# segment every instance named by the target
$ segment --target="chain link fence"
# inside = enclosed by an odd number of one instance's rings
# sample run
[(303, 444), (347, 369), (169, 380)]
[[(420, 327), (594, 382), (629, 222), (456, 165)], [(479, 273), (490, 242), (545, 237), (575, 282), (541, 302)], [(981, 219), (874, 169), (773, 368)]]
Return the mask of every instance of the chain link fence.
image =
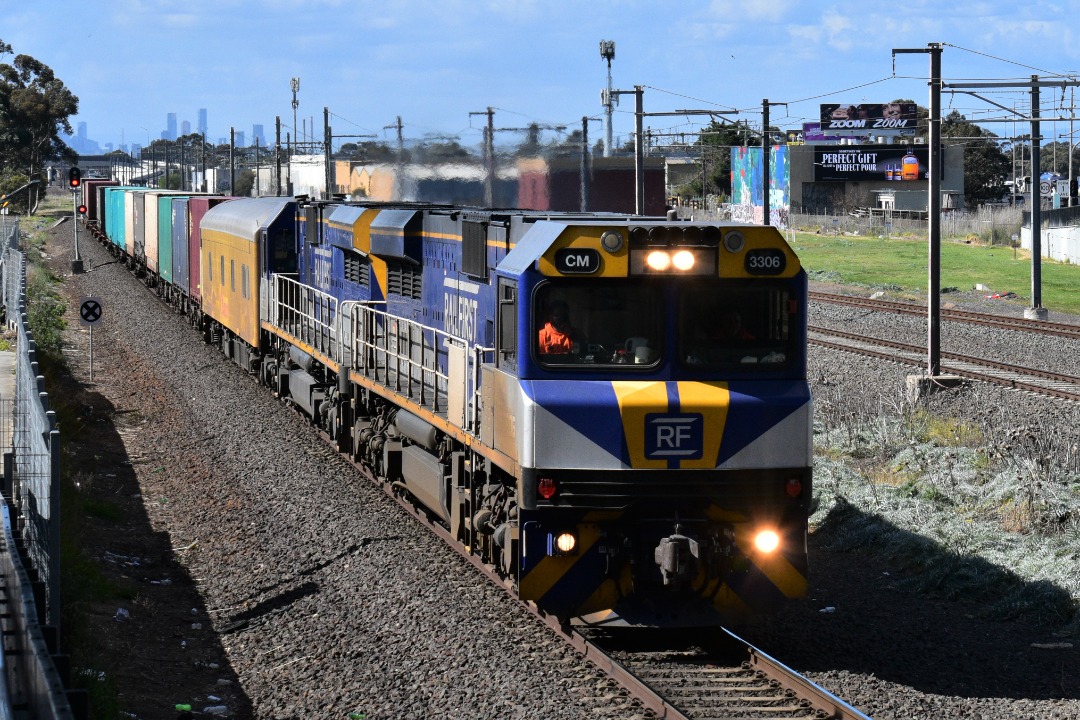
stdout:
[[(0, 381), (0, 446), (4, 451), (3, 497), (0, 506), (3, 523), (0, 532), (0, 582), (3, 590), (0, 615), (4, 644), (0, 660), (0, 718), (73, 718), (86, 716), (86, 703), (82, 691), (66, 691), (54, 657), (59, 646), (60, 597), (60, 436), (38, 365), (34, 340), (28, 325), (26, 287), (26, 257), (20, 249), (19, 222), (4, 217), (0, 225), (3, 248), (0, 254), (0, 283), (3, 289), (3, 308), (7, 328), (15, 332), (16, 352), (1, 352), (0, 371), (6, 374)], [(74, 714), (71, 701), (78, 697), (82, 713)]]

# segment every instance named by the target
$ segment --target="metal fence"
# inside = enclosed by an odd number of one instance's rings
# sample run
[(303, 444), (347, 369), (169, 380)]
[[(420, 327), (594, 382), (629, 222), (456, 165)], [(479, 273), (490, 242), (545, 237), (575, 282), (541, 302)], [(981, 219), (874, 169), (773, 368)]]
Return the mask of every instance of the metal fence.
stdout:
[(28, 325), (25, 257), (19, 248), (19, 225), (6, 220), (0, 226), (4, 244), (0, 257), (0, 276), (7, 327), (16, 331), (15, 377), (0, 384), (0, 426), (4, 435), (0, 443), (5, 449), (3, 495), (0, 510), (3, 522), (0, 534), (0, 573), (4, 608), (0, 615), (3, 636), (3, 671), (0, 675), (0, 717), (74, 718), (71, 701), (83, 693), (68, 695), (53, 658), (58, 648), (60, 612), (60, 521), (59, 508), (60, 438), (36, 358), (36, 347)]

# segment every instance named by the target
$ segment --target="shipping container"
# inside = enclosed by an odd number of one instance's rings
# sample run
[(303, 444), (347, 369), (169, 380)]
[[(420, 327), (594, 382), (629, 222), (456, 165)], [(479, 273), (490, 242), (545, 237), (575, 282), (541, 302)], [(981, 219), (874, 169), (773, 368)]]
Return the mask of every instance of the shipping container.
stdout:
[(118, 186), (119, 182), (114, 180), (100, 179), (90, 179), (82, 181), (81, 196), (80, 204), (87, 208), (85, 219), (86, 223), (96, 223), (100, 224), (101, 219), (103, 218), (97, 200), (99, 188), (106, 186)]
[(190, 295), (189, 288), (189, 246), (190, 218), (188, 209), (189, 197), (173, 197), (171, 201), (171, 229), (172, 233), (171, 254), (171, 268), (169, 278), (162, 274), (163, 278), (170, 282), (185, 296)]
[(144, 201), (145, 189), (125, 192), (125, 250), (128, 256), (138, 264), (145, 265), (144, 236), (143, 229), (144, 219)]
[(189, 293), (192, 298), (201, 302), (200, 272), (201, 225), (203, 217), (210, 208), (233, 199), (227, 196), (196, 196), (189, 199), (188, 208), (190, 227), (188, 271), (189, 269)]

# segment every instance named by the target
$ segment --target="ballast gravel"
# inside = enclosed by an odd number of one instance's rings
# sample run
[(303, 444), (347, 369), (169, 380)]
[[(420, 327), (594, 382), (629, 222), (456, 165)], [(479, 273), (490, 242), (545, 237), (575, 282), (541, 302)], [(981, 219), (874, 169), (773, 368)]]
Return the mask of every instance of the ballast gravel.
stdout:
[[(143, 589), (157, 615), (177, 618), (173, 637), (131, 639), (131, 646), (153, 645), (158, 665), (124, 682), (156, 684), (160, 705), (131, 690), (138, 703), (120, 709), (138, 718), (174, 718), (171, 672), (201, 689), (187, 700), (197, 710), (220, 706), (232, 718), (544, 718), (552, 720), (648, 717), (603, 676), (539, 625), (526, 611), (344, 463), (301, 418), (219, 353), (99, 246), (83, 236), (82, 251), (91, 270), (75, 276), (67, 272), (71, 227), (59, 227), (49, 248), (70, 304), (88, 294), (102, 299), (106, 319), (94, 330), (94, 392), (106, 398), (115, 411), (107, 423), (120, 439), (137, 487), (147, 533), (165, 536), (175, 562), (158, 564), (158, 584)], [(1074, 639), (1053, 636), (1054, 628), (1021, 619), (981, 619), (960, 599), (923, 597), (897, 585), (888, 562), (867, 551), (835, 551), (811, 536), (811, 595), (773, 618), (740, 628), (745, 637), (874, 718), (979, 718), (989, 720), (1080, 718), (1080, 665)], [(833, 351), (811, 349), (809, 368), (814, 391), (861, 406), (903, 395), (908, 368)], [(1080, 365), (1076, 344), (1030, 339), (1021, 334), (949, 330), (946, 348), (978, 343), (985, 353), (1021, 353), (1044, 363)], [(810, 322), (893, 336), (925, 339), (925, 320), (812, 304)], [(1077, 412), (1072, 406), (1007, 391), (1000, 396), (1017, 419), (1055, 417), (1075, 433)], [(87, 371), (88, 335), (70, 313), (68, 360), (76, 374)], [(933, 401), (945, 411), (977, 416), (985, 407), (967, 407), (964, 392)], [(193, 584), (199, 603), (160, 594), (163, 576), (175, 585)], [(149, 606), (133, 603), (128, 628), (137, 628)], [(140, 539), (131, 537), (120, 554), (137, 555)], [(1052, 641), (1072, 645), (1064, 650), (1033, 648)]]

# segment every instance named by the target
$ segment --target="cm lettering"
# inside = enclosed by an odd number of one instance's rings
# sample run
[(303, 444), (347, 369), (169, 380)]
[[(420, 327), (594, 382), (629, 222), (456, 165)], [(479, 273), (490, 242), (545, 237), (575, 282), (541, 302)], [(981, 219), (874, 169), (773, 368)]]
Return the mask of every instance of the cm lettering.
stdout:
[(555, 252), (555, 268), (562, 274), (591, 274), (597, 272), (600, 267), (600, 256), (597, 250), (589, 248), (563, 248)]

